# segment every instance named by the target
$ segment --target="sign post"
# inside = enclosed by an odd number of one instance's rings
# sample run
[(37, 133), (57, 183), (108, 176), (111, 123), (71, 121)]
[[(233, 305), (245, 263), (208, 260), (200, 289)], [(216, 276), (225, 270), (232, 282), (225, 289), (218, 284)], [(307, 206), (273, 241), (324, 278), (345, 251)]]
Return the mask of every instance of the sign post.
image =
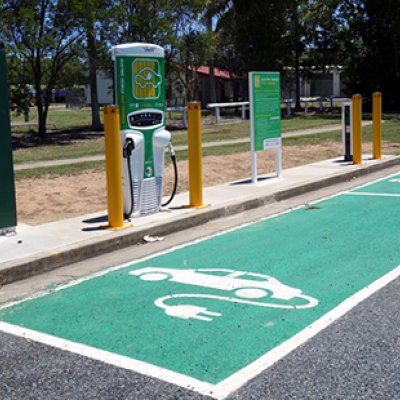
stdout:
[(257, 151), (272, 149), (276, 148), (276, 163), (277, 177), (281, 177), (282, 165), (282, 150), (281, 127), (281, 112), (280, 105), (281, 101), (280, 90), (280, 72), (249, 72), (249, 79), (250, 110), (251, 132), (252, 175), (252, 182), (256, 183), (258, 179), (257, 176)]
[(7, 68), (4, 48), (3, 48), (0, 42), (0, 177), (0, 235), (3, 234), (15, 233), (15, 228), (17, 224), (15, 188), (12, 151), (12, 147), (10, 123), (8, 95)]

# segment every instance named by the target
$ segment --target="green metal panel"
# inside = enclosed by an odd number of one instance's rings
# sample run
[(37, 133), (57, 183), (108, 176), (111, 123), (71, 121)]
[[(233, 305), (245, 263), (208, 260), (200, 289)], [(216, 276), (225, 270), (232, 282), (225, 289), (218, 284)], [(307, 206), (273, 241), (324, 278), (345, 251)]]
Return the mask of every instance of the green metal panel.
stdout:
[(7, 67), (4, 49), (0, 43), (0, 232), (16, 226), (17, 222), (16, 213), (16, 203), (13, 164), (12, 149), (8, 95), (7, 72)]

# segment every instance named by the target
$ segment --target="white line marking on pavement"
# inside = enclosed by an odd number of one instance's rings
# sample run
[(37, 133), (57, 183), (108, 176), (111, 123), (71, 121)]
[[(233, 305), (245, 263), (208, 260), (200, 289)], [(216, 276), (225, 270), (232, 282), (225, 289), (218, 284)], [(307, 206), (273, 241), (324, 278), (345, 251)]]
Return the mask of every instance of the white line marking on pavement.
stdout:
[[(0, 330), (14, 335), (52, 346), (67, 351), (150, 376), (214, 398), (218, 400), (222, 400), (234, 391), (284, 357), (292, 351), (313, 337), (371, 295), (376, 292), (395, 279), (400, 276), (400, 265), (393, 270), (350, 297), (319, 319), (288, 340), (262, 356), (258, 359), (219, 383), (215, 385), (141, 361), (63, 339), (0, 321)], [(0, 310), (31, 300), (39, 298), (106, 274), (174, 251), (192, 245), (202, 242), (211, 238), (220, 236), (263, 221), (301, 209), (305, 206), (301, 205), (284, 211), (207, 236), (124, 264), (75, 280), (49, 291), (42, 291), (24, 299), (0, 305)], [(337, 197), (343, 194), (348, 195), (359, 193), (345, 191), (313, 201), (308, 204), (316, 204), (331, 198)], [(396, 172), (384, 178), (380, 178), (352, 189), (355, 190), (400, 174)]]
[(262, 356), (258, 359), (219, 383), (215, 387), (215, 394), (219, 400), (223, 399), (262, 372), (303, 344), (344, 315), (364, 300), (400, 276), (400, 265), (393, 270), (345, 300), (333, 309), (316, 321), (285, 342), (281, 344)]
[(343, 194), (347, 195), (366, 196), (370, 196), (387, 197), (400, 197), (400, 194), (384, 193), (366, 192), (348, 192)]
[[(171, 253), (179, 249), (200, 243), (209, 239), (223, 235), (258, 223), (264, 221), (304, 208), (304, 205), (300, 205), (271, 215), (224, 230), (189, 242), (178, 245), (166, 250), (161, 251), (157, 253), (146, 256), (136, 260), (132, 261), (106, 269), (100, 272), (96, 272), (74, 280), (66, 284), (63, 284), (55, 288), (38, 292), (25, 298), (0, 305), (0, 310), (28, 301), (43, 297), (58, 291), (65, 289), (94, 278), (102, 276), (114, 271), (138, 264), (156, 257)], [(345, 190), (329, 196), (323, 197), (314, 201), (311, 201), (307, 204), (317, 204), (326, 200), (337, 197), (344, 194), (351, 194), (352, 192)], [(400, 174), (397, 172), (383, 178), (380, 178), (356, 187), (350, 190), (357, 190), (367, 186), (390, 178)]]
[(141, 361), (63, 339), (57, 337), (0, 321), (0, 330), (7, 333), (87, 357), (112, 365), (137, 372), (202, 394), (210, 396), (218, 400), (222, 400), (253, 378), (267, 369), (313, 337), (344, 315), (364, 300), (400, 276), (400, 265), (393, 270), (353, 295), (345, 300), (329, 312), (288, 340), (279, 345), (242, 369), (215, 385), (166, 369)]
[(215, 385), (210, 384), (182, 374), (172, 371), (141, 361), (85, 345), (77, 343), (39, 332), (0, 321), (0, 330), (10, 334), (47, 345), (82, 356), (83, 356), (122, 368), (130, 370), (183, 387), (196, 392), (213, 397), (213, 390)]

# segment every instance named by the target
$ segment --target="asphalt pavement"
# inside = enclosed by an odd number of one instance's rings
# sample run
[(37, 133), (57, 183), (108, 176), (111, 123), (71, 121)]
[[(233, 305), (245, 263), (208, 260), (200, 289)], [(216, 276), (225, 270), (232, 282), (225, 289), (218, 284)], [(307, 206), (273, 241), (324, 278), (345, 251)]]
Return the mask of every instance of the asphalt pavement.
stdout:
[[(226, 399), (231, 400), (285, 400), (289, 399), (298, 400), (396, 400), (400, 398), (400, 314), (398, 310), (398, 294), (400, 290), (399, 278), (359, 305), (325, 330), (249, 382)], [(4, 400), (61, 400), (204, 400), (211, 398), (156, 379), (57, 349), (0, 332), (0, 397)]]
[[(352, 187), (384, 174), (398, 172), (399, 157), (388, 157), (381, 161), (375, 161), (365, 156), (364, 166), (353, 166), (336, 159), (284, 171), (283, 180), (271, 176), (255, 185), (245, 181), (207, 189), (204, 198), (212, 204), (203, 210), (177, 210), (134, 221), (135, 226), (118, 233), (93, 228), (105, 222), (103, 213), (36, 227), (23, 227), (14, 238), (3, 238), (0, 244), (0, 270), (4, 281), (11, 282), (0, 289), (0, 305), (43, 291), (52, 293), (59, 284), (141, 257), (146, 257), (207, 235), (301, 205), (308, 204), (315, 200)], [(400, 279), (397, 278), (363, 301), (337, 320), (230, 394), (226, 399), (400, 399), (400, 346), (398, 302)], [(5, 400), (28, 399), (207, 399), (216, 397), (202, 395), (184, 386), (167, 383), (163, 376), (147, 375), (29, 339), (13, 335), (0, 330), (0, 398)], [(165, 241), (143, 245), (143, 237), (147, 233), (165, 236)], [(186, 203), (186, 193), (177, 199), (177, 206)], [(43, 319), (46, 324), (55, 319), (51, 315)], [(101, 314), (92, 314), (95, 321)], [(84, 333), (94, 335), (95, 331)]]

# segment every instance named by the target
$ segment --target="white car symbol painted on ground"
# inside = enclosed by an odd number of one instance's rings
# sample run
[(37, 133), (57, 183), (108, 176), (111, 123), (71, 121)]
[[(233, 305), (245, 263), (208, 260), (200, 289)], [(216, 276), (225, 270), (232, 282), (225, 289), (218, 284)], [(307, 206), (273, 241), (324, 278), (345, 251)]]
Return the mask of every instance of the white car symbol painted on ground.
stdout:
[(129, 272), (131, 275), (136, 276), (145, 281), (158, 281), (167, 279), (170, 281), (194, 286), (214, 289), (232, 292), (237, 296), (241, 298), (257, 299), (269, 296), (272, 298), (283, 300), (290, 300), (300, 296), (302, 293), (301, 289), (294, 288), (281, 283), (275, 278), (262, 274), (224, 269), (177, 269), (153, 267), (148, 267)]

